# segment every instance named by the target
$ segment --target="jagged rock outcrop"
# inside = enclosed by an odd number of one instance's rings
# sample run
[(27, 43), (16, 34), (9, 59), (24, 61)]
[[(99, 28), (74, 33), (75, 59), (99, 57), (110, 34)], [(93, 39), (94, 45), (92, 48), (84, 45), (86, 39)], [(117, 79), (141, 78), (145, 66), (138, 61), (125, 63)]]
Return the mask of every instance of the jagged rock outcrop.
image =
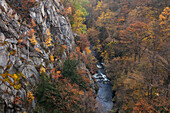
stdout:
[[(27, 94), (29, 91), (33, 92), (39, 80), (39, 73), (45, 68), (47, 72), (54, 67), (60, 65), (64, 59), (66, 59), (69, 52), (74, 50), (74, 37), (73, 37), (70, 25), (68, 18), (62, 15), (64, 11), (63, 5), (61, 4), (60, 0), (39, 0), (36, 7), (29, 8), (28, 19), (22, 20), (22, 15), (18, 13), (11, 5), (9, 0), (0, 0), (0, 75), (0, 112), (2, 113), (5, 111), (6, 113), (21, 112), (25, 112), (24, 104), (16, 104), (16, 99), (19, 98), (23, 103), (27, 103)], [(32, 101), (30, 108), (35, 107), (35, 101)], [(53, 64), (53, 60), (59, 63)], [(56, 55), (57, 57), (52, 58)]]

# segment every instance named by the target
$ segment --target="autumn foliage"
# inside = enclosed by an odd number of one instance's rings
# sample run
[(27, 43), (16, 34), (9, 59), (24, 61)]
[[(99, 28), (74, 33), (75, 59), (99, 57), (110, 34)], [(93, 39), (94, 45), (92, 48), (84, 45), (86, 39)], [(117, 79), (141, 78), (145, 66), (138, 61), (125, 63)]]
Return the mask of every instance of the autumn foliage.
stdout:
[(91, 45), (93, 45), (93, 51), (95, 51), (97, 59), (105, 63), (106, 68), (106, 72), (108, 76), (113, 84), (113, 88), (116, 92), (114, 99), (115, 101), (113, 112), (132, 112), (136, 113), (159, 112), (169, 112), (169, 103), (169, 77), (168, 72), (169, 68), (168, 63), (169, 59), (168, 57), (169, 31), (169, 19), (170, 11), (169, 4), (168, 0), (102, 0), (90, 0), (90, 5), (86, 8), (90, 16), (87, 19), (86, 23), (88, 27), (87, 31), (87, 35)]
[[(38, 87), (37, 91), (36, 96), (38, 100), (38, 105), (36, 110), (38, 111), (41, 109), (42, 109), (49, 112), (61, 112), (65, 113), (72, 112), (85, 112), (90, 113), (94, 112), (94, 107), (95, 103), (94, 94), (89, 90), (83, 91), (85, 90), (80, 87), (82, 87), (80, 83), (79, 84), (75, 81), (71, 81), (69, 78), (71, 77), (66, 77), (66, 75), (65, 75), (62, 77), (58, 78), (58, 74), (61, 72), (59, 71), (58, 70), (56, 74), (54, 70), (52, 70), (51, 73), (56, 75), (57, 79), (53, 77), (53, 80), (54, 78), (55, 82), (50, 82), (49, 78), (43, 72), (41, 75), (41, 81)], [(77, 80), (78, 78), (81, 83), (81, 81), (80, 79), (87, 82), (86, 85), (87, 83), (86, 87), (89, 84), (88, 79), (89, 78), (79, 78), (78, 76)], [(68, 75), (71, 76), (75, 76), (74, 74), (72, 75)], [(88, 104), (91, 104), (91, 106), (88, 106)], [(66, 71), (65, 68), (64, 71)], [(85, 76), (87, 75), (82, 75)], [(85, 83), (84, 86), (85, 88)], [(72, 71), (71, 69), (70, 71)], [(61, 74), (60, 76), (62, 76)]]

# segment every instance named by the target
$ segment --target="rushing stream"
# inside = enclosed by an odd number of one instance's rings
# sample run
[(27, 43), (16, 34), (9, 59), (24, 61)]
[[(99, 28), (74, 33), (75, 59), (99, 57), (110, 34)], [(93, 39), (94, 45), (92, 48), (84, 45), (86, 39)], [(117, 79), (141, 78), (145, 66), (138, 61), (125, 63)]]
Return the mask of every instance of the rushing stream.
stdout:
[(100, 63), (97, 64), (98, 70), (98, 74), (97, 72), (94, 76), (93, 74), (94, 78), (96, 78), (97, 81), (99, 86), (99, 90), (98, 91), (96, 100), (100, 102), (101, 104), (100, 103), (100, 108), (98, 108), (97, 112), (100, 113), (98, 112), (102, 113), (106, 113), (110, 110), (111, 110), (113, 106), (112, 97), (113, 96), (112, 85), (110, 82), (110, 80), (106, 77), (106, 73), (105, 72), (102, 64)]

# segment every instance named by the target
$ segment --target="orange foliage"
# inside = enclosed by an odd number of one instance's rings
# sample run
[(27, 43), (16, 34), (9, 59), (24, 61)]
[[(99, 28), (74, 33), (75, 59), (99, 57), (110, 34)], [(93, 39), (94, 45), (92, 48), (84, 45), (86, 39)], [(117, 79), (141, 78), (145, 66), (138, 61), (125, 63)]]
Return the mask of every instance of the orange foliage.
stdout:
[(34, 19), (31, 19), (31, 22), (29, 26), (32, 27), (30, 28), (36, 27), (36, 23), (35, 23)]
[(138, 113), (136, 112), (140, 113), (138, 112), (149, 113), (147, 112), (152, 113), (154, 112), (154, 109), (152, 105), (149, 105), (147, 101), (142, 99), (137, 103), (136, 102), (136, 107), (133, 108), (133, 113)]
[(26, 44), (26, 41), (23, 39), (18, 39), (18, 43), (21, 43)]
[(166, 112), (170, 111), (170, 109), (167, 107), (170, 106), (170, 100), (168, 98), (159, 96), (154, 97), (152, 100), (150, 100), (140, 99), (135, 105), (135, 107), (133, 109), (133, 113), (138, 113), (143, 112), (141, 113), (146, 113), (150, 112), (148, 113), (162, 112)]
[(64, 11), (60, 13), (64, 16), (66, 16), (72, 13), (72, 8), (71, 7), (68, 7), (64, 8)]
[(80, 48), (80, 50), (81, 52), (85, 50), (85, 48), (89, 46), (90, 44), (88, 40), (86, 35), (81, 35), (79, 38), (79, 40), (78, 38), (76, 42), (77, 44)]
[[(76, 84), (70, 84), (69, 81), (70, 80), (64, 79), (60, 81), (58, 81), (62, 84), (59, 86), (62, 92), (61, 93), (61, 98), (65, 100), (66, 101), (62, 101), (64, 102), (60, 104), (64, 104), (68, 107), (64, 109), (66, 110), (64, 111), (68, 111), (68, 109), (71, 109), (69, 108), (73, 106), (71, 105), (77, 104), (80, 99), (79, 96), (79, 86)], [(65, 87), (60, 87), (60, 86), (64, 86)]]
[(29, 37), (33, 36), (35, 32), (36, 33), (37, 32), (33, 29), (32, 29), (27, 32)]
[(62, 78), (61, 71), (56, 71), (56, 69), (54, 68), (49, 72), (51, 72), (52, 78), (52, 80), (53, 78), (56, 82), (61, 76)]
[(80, 52), (80, 47), (76, 47), (76, 52)]
[(94, 113), (95, 111), (95, 107), (96, 101), (95, 96), (91, 91), (87, 91), (89, 92), (84, 93), (84, 95), (80, 97), (81, 103), (81, 108), (84, 110), (83, 113)]
[(91, 82), (89, 78), (86, 76), (82, 76), (83, 79), (87, 84)]
[(21, 0), (21, 5), (22, 3), (21, 8), (27, 10), (31, 7), (36, 3), (36, 0)]
[(70, 59), (78, 59), (79, 58), (78, 54), (74, 53), (76, 52), (71, 52), (70, 55)]
[(22, 104), (21, 97), (17, 96), (14, 101), (14, 103), (15, 105)]

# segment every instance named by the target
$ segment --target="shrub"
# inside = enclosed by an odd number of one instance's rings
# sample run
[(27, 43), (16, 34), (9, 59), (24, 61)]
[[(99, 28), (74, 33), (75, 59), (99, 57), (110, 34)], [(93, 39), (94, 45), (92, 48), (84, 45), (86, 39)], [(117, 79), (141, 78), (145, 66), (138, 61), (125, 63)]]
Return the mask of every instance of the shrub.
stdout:
[(63, 68), (62, 74), (64, 78), (65, 77), (68, 78), (72, 84), (74, 83), (78, 85), (79, 85), (80, 89), (85, 88), (86, 88), (86, 82), (82, 79), (81, 75), (79, 75), (77, 70), (78, 60), (76, 60), (68, 58), (64, 63)]
[(94, 102), (95, 103), (93, 95), (89, 95), (93, 93), (85, 94), (84, 95), (84, 91), (80, 90), (78, 85), (74, 83), (70, 84), (70, 80), (66, 79), (61, 79), (57, 82), (50, 82), (45, 73), (42, 73), (41, 76), (41, 80), (36, 91), (36, 95), (38, 106), (37, 104), (37, 108), (35, 112), (41, 112), (43, 111), (44, 113), (48, 112), (49, 113), (65, 113), (76, 112), (76, 113), (84, 111), (88, 111), (91, 113), (93, 113), (90, 111), (94, 111), (94, 107), (92, 108), (92, 106), (87, 106), (86, 104), (88, 103), (86, 100), (92, 101), (92, 102), (88, 102), (90, 103), (94, 106)]

